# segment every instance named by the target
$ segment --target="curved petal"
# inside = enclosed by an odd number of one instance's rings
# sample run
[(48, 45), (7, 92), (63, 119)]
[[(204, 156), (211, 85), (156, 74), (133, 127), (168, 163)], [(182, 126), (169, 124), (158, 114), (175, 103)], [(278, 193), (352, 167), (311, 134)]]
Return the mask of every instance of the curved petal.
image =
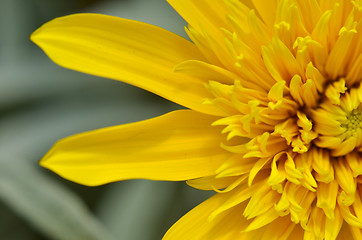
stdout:
[(163, 238), (163, 240), (178, 240), (182, 239), (193, 240), (240, 239), (241, 231), (246, 226), (246, 220), (242, 214), (243, 210), (241, 205), (233, 208), (227, 211), (222, 215), (217, 218), (210, 221), (209, 218), (210, 214), (223, 204), (227, 200), (231, 193), (219, 193), (197, 206), (176, 222), (167, 232)]
[(194, 28), (198, 31), (202, 33), (204, 29), (210, 35), (214, 36), (219, 34), (220, 28), (224, 28), (227, 26), (227, 22), (226, 17), (228, 10), (224, 1), (219, 1), (199, 0), (167, 0), (170, 5)]
[(215, 121), (215, 117), (196, 112), (192, 110), (178, 110), (149, 120), (101, 129), (72, 136), (59, 141), (45, 156), (40, 163), (44, 167), (48, 168), (65, 178), (86, 185), (98, 185), (120, 180), (140, 178), (156, 180), (168, 180), (175, 181), (196, 178), (215, 174), (215, 171), (230, 154), (219, 146), (221, 139), (221, 128), (212, 127), (211, 123)]
[(32, 34), (31, 40), (41, 47), (52, 60), (63, 67), (99, 76), (123, 81), (152, 92), (191, 109), (213, 115), (220, 115), (221, 111), (211, 105), (202, 104), (203, 99), (211, 96), (204, 86), (205, 81), (197, 78), (173, 71), (174, 66), (183, 61), (193, 59), (202, 60), (201, 55), (195, 45), (185, 39), (158, 27), (141, 22), (97, 14), (76, 14), (55, 19), (45, 24)]
[(285, 240), (290, 239), (291, 234), (294, 234), (293, 239), (299, 240), (303, 239), (303, 232), (299, 226), (291, 222), (289, 216), (281, 217), (269, 224), (256, 230), (245, 232), (245, 229), (251, 221), (246, 219), (243, 214), (247, 201), (237, 205), (219, 214), (215, 217), (210, 217), (211, 213), (225, 204), (227, 204), (227, 200), (237, 193), (233, 192), (219, 193), (197, 206), (180, 219), (168, 230), (163, 239), (164, 240), (177, 240), (181, 239), (194, 240), (225, 240), (236, 239), (245, 240), (254, 239), (267, 240), (271, 239), (278, 240)]
[[(221, 1), (199, 0), (167, 0), (168, 3), (196, 30), (201, 33), (206, 33), (211, 36), (217, 40), (221, 40), (220, 43), (224, 41), (223, 35), (220, 35), (221, 31), (221, 28), (226, 28), (227, 30), (230, 23), (227, 19), (227, 17), (230, 13), (230, 8), (235, 1)], [(237, 4), (241, 4), (247, 8), (253, 6), (251, 0), (244, 0)]]
[(352, 226), (351, 226), (347, 223), (344, 221), (341, 228), (339, 233), (336, 239), (337, 240), (341, 240), (352, 239), (357, 240), (360, 238), (354, 238), (354, 236), (352, 228), (357, 228)]
[[(205, 57), (214, 64), (229, 68), (234, 67), (234, 62), (230, 63), (230, 59), (227, 53), (229, 52), (225, 45), (225, 36), (221, 29), (221, 28), (228, 29), (226, 17), (228, 10), (224, 1), (194, 0), (167, 0), (170, 5), (186, 20), (191, 27), (188, 33), (190, 37), (200, 49), (205, 53)], [(206, 50), (204, 45), (206, 40)], [(210, 58), (210, 54), (214, 56)], [(202, 45), (201, 42), (204, 42)]]

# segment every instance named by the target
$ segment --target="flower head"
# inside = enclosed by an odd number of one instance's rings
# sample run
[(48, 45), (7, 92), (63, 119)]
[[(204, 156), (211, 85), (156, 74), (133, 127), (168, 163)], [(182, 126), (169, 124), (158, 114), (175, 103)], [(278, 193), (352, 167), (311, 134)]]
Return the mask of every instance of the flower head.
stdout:
[(177, 111), (146, 121), (98, 130), (63, 139), (43, 158), (41, 164), (66, 178), (86, 185), (96, 185), (124, 179), (139, 178), (163, 180), (187, 180), (188, 185), (205, 190), (215, 190), (217, 194), (191, 211), (177, 222), (165, 235), (164, 239), (304, 239), (362, 239), (362, 96), (362, 0), (212, 0), (168, 0), (189, 24), (187, 31), (192, 43), (159, 28), (134, 21), (93, 14), (79, 14), (56, 19), (44, 25), (32, 35), (32, 39), (58, 64), (75, 70), (124, 81), (146, 89), (191, 109)]

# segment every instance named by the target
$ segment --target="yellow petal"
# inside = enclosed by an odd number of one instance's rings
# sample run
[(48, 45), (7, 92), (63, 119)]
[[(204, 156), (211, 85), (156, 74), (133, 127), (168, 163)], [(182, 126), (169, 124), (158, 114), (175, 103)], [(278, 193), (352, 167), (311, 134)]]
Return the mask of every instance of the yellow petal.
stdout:
[(274, 208), (270, 208), (268, 211), (261, 215), (260, 215), (253, 219), (253, 221), (248, 226), (245, 230), (246, 232), (258, 229), (272, 222), (279, 217), (278, 213)]
[(342, 33), (341, 34), (336, 43), (330, 53), (325, 68), (328, 75), (331, 79), (335, 79), (339, 76), (342, 76), (348, 74), (345, 72), (346, 66), (349, 62), (351, 52), (355, 51), (352, 44), (351, 43), (353, 39), (356, 34), (356, 32), (352, 31), (346, 31)]
[(209, 34), (213, 37), (220, 36), (220, 28), (227, 26), (226, 15), (228, 11), (224, 2), (225, 1), (215, 1), (211, 2), (207, 0), (200, 0), (196, 1), (190, 0), (167, 0), (172, 7), (194, 28), (199, 32), (203, 32), (203, 30)]
[(227, 211), (211, 221), (208, 220), (209, 216), (212, 212), (223, 204), (232, 193), (220, 193), (203, 202), (185, 215), (179, 220), (168, 230), (163, 239), (164, 240), (203, 240), (226, 239), (241, 239), (239, 238), (230, 238), (230, 234), (237, 234), (240, 238), (241, 231), (246, 222), (242, 215), (242, 211), (241, 206), (235, 207)]
[(180, 72), (197, 77), (198, 78), (207, 80), (216, 81), (222, 83), (232, 85), (238, 77), (238, 76), (231, 72), (225, 69), (205, 62), (193, 60), (189, 60), (181, 63), (174, 67), (176, 72)]
[[(302, 228), (298, 225), (290, 221), (290, 217), (288, 216), (284, 216), (286, 217), (280, 217), (265, 227), (264, 233), (262, 238), (260, 239), (263, 240), (285, 240), (290, 239), (297, 240), (301, 240), (303, 239), (303, 235)], [(260, 229), (256, 230), (257, 231)]]
[(135, 21), (97, 14), (77, 14), (55, 19), (45, 24), (31, 35), (31, 39), (44, 50), (53, 61), (64, 67), (83, 72), (122, 81), (147, 90), (187, 107), (205, 113), (218, 115), (220, 111), (215, 106), (202, 104), (203, 99), (211, 96), (204, 86), (206, 81), (180, 73), (175, 73), (173, 69), (178, 64), (186, 60), (203, 60), (200, 53), (194, 44), (174, 34), (155, 26)]
[[(352, 235), (353, 237), (353, 239), (357, 240), (362, 239), (362, 233), (360, 228), (356, 227), (350, 225), (349, 227)], [(345, 239), (347, 239), (346, 237)]]
[(353, 177), (353, 173), (349, 166), (346, 162), (340, 161), (334, 161), (334, 165), (335, 175), (337, 181), (341, 189), (347, 193), (349, 195), (353, 195), (356, 191), (356, 178)]
[(187, 32), (191, 38), (203, 53), (206, 58), (208, 58), (209, 62), (215, 65), (218, 65), (231, 71), (235, 70), (234, 62), (231, 57), (225, 44), (225, 34), (220, 28), (228, 29), (228, 24), (225, 16), (229, 13), (225, 1), (219, 1), (199, 0), (196, 1), (192, 0), (167, 0), (172, 7), (187, 21), (190, 27), (190, 31)]
[(275, 15), (278, 3), (276, 0), (270, 0), (266, 1), (258, 0), (252, 0), (252, 2), (263, 20), (268, 26), (273, 26), (275, 19)]
[(236, 192), (225, 193), (217, 194), (199, 205), (184, 216), (173, 225), (164, 236), (163, 240), (225, 240), (232, 240), (236, 239), (241, 240), (259, 239), (266, 240), (283, 240), (290, 239), (290, 235), (294, 239), (299, 240), (303, 239), (303, 233), (298, 226), (291, 222), (288, 216), (281, 218), (279, 218), (272, 223), (262, 228), (247, 232), (243, 231), (250, 222), (243, 218), (242, 213), (246, 204), (245, 202), (223, 212), (218, 214), (215, 218), (210, 219), (210, 215), (213, 211), (226, 203), (228, 199), (235, 198), (238, 196), (233, 196)]
[(72, 136), (59, 141), (41, 161), (41, 165), (52, 170), (67, 179), (83, 184), (93, 186), (126, 179), (142, 178), (156, 180), (168, 180), (177, 181), (213, 175), (216, 170), (230, 155), (219, 147), (220, 141), (220, 127), (211, 127), (214, 117), (189, 110), (179, 110), (156, 118), (135, 123), (101, 129)]
[(215, 176), (208, 176), (210, 177), (205, 177), (194, 179), (188, 180), (186, 183), (190, 186), (197, 189), (203, 190), (207, 190), (222, 189), (226, 188), (232, 184), (237, 178), (236, 176), (220, 178), (216, 178)]
[(328, 183), (334, 180), (334, 168), (333, 168), (331, 159), (329, 154), (330, 153), (325, 150), (320, 150), (312, 149), (312, 154), (308, 154), (308, 157), (312, 157), (313, 160), (312, 165), (313, 168), (316, 173), (315, 176), (316, 180), (320, 182)]
[[(336, 205), (336, 201), (338, 192), (338, 185), (337, 181), (332, 181), (332, 182), (325, 184), (327, 183), (320, 182), (318, 183), (317, 194), (317, 207), (322, 208), (324, 212), (328, 219), (332, 221), (335, 220), (334, 210)], [(338, 221), (333, 221), (336, 222)]]
[(337, 240), (355, 239), (359, 239), (358, 238), (354, 238), (352, 234), (351, 228), (353, 227), (349, 225), (349, 224), (344, 221), (341, 228), (337, 238)]
[(261, 183), (259, 183), (252, 186), (253, 187), (248, 187), (244, 184), (241, 186), (235, 189), (235, 190), (231, 196), (227, 198), (225, 202), (214, 210), (210, 215), (208, 219), (211, 221), (217, 217), (217, 216), (226, 211), (236, 206), (245, 201), (251, 197), (254, 190), (255, 191), (259, 186), (260, 188)]
[(217, 217), (210, 220), (209, 215), (213, 211), (224, 204), (226, 200), (234, 194), (234, 192), (227, 193), (219, 193), (199, 205), (192, 210), (175, 223), (167, 232), (162, 240), (225, 240), (238, 239), (242, 240), (257, 239), (262, 239), (264, 229), (258, 229), (254, 231), (247, 232), (243, 232), (249, 222), (242, 216), (243, 208), (245, 207), (245, 203), (240, 204), (219, 214)]
[(339, 209), (335, 209), (334, 212), (334, 214), (335, 218), (333, 219), (326, 218), (325, 227), (325, 240), (332, 240), (336, 239), (339, 233), (343, 223), (343, 219), (340, 213)]

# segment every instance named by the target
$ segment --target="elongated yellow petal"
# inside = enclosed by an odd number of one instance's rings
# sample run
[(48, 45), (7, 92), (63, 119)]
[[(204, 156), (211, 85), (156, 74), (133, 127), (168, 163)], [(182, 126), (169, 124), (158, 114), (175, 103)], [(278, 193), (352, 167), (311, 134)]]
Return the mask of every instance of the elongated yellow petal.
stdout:
[(290, 221), (290, 220), (291, 219), (286, 216), (285, 217), (281, 217), (277, 219), (265, 227), (264, 233), (262, 238), (260, 239), (263, 240), (286, 240), (290, 239), (297, 240), (301, 240), (303, 239), (303, 235), (302, 228), (299, 226)]
[(273, 0), (266, 1), (258, 0), (252, 0), (252, 2), (263, 20), (268, 26), (273, 26), (275, 19), (276, 9), (278, 4), (277, 1)]
[[(245, 207), (245, 203), (240, 204), (224, 212), (219, 214), (215, 218), (209, 219), (210, 213), (225, 203), (225, 201), (234, 195), (233, 191), (228, 193), (217, 194), (199, 205), (185, 215), (172, 226), (164, 236), (163, 240), (235, 240), (248, 240), (253, 239), (270, 240), (283, 240), (290, 239), (290, 235), (296, 225), (290, 221), (289, 217), (280, 218), (273, 223), (259, 229), (247, 232), (242, 232), (250, 221), (247, 221), (240, 213)], [(302, 232), (295, 231), (292, 239), (301, 240), (303, 237)], [(296, 229), (299, 230), (298, 225)]]
[(211, 127), (214, 117), (189, 110), (179, 110), (153, 119), (129, 124), (101, 129), (72, 136), (59, 141), (41, 161), (41, 165), (70, 180), (87, 185), (98, 185), (125, 179), (140, 178), (158, 180), (183, 180), (213, 175), (216, 170), (230, 155), (219, 147), (220, 139), (220, 127)]
[(226, 19), (226, 15), (228, 12), (224, 1), (213, 1), (212, 3), (208, 0), (200, 0), (196, 1), (192, 0), (167, 0), (172, 7), (193, 27), (197, 30), (202, 32), (204, 30), (213, 37), (218, 36), (220, 31), (219, 28), (227, 26)]
[(220, 115), (220, 111), (215, 106), (202, 104), (204, 98), (211, 96), (204, 86), (206, 81), (180, 73), (174, 73), (174, 66), (184, 61), (193, 59), (202, 60), (199, 50), (190, 42), (172, 33), (155, 26), (135, 21), (97, 14), (76, 14), (59, 18), (45, 24), (31, 35), (31, 39), (42, 48), (53, 61), (64, 67), (83, 72), (126, 82), (152, 92), (184, 106), (202, 112), (215, 115)]
[(340, 232), (337, 238), (337, 240), (354, 239), (353, 235), (352, 234), (351, 227), (345, 222), (344, 222), (341, 227)]
[(186, 74), (194, 76), (198, 78), (213, 81), (217, 81), (221, 83), (229, 84), (233, 84), (234, 82), (238, 77), (237, 75), (227, 70), (205, 62), (193, 60), (189, 60), (191, 61), (186, 61), (181, 63), (175, 67), (175, 71), (178, 72), (186, 73)]
[(227, 29), (227, 24), (226, 15), (228, 14), (228, 10), (225, 1), (193, 0), (167, 0), (172, 7), (187, 21), (190, 27), (190, 31), (188, 33), (190, 37), (212, 64), (217, 65), (221, 64), (220, 66), (230, 70), (235, 68), (234, 63), (228, 52), (227, 48), (224, 43), (225, 41), (225, 36), (221, 29)]
[[(185, 215), (172, 226), (164, 236), (163, 240), (184, 240), (213, 240), (244, 239), (243, 236), (247, 234), (241, 232), (242, 229), (246, 227), (247, 220), (239, 213), (242, 212), (243, 204), (239, 205), (228, 210), (211, 220), (209, 218), (210, 214), (224, 203), (233, 193), (228, 193), (219, 193), (199, 205)], [(252, 238), (244, 238), (247, 239), (254, 239)]]
[[(334, 212), (335, 212), (334, 214), (335, 218), (333, 219), (326, 218), (325, 229), (325, 239), (328, 240), (332, 240), (336, 239), (338, 235), (343, 223), (343, 219), (338, 209), (335, 209)], [(347, 239), (349, 238), (344, 238)]]
[(186, 183), (190, 186), (201, 190), (210, 190), (221, 189), (225, 188), (229, 186), (234, 182), (236, 181), (237, 177), (231, 177), (217, 178), (214, 176), (210, 176), (208, 177), (203, 177), (201, 178), (188, 180)]

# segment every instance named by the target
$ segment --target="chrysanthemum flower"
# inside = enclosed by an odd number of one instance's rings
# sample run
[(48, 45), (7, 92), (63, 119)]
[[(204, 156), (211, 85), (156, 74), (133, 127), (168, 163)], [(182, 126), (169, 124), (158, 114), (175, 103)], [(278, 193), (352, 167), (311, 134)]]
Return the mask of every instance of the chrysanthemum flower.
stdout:
[(97, 185), (120, 180), (138, 178), (175, 181), (186, 180), (189, 185), (202, 190), (213, 190), (218, 193), (195, 208), (178, 221), (165, 235), (164, 239), (308, 239), (362, 239), (362, 4), (362, 0), (168, 0), (189, 24), (187, 31), (192, 42), (152, 25), (108, 16), (93, 14), (77, 14), (56, 19), (44, 25), (32, 35), (32, 39), (59, 65), (78, 71), (123, 81), (155, 93), (190, 109), (175, 111), (153, 119), (79, 134), (59, 141), (41, 161), (41, 165), (50, 169), (67, 179), (86, 185)]

